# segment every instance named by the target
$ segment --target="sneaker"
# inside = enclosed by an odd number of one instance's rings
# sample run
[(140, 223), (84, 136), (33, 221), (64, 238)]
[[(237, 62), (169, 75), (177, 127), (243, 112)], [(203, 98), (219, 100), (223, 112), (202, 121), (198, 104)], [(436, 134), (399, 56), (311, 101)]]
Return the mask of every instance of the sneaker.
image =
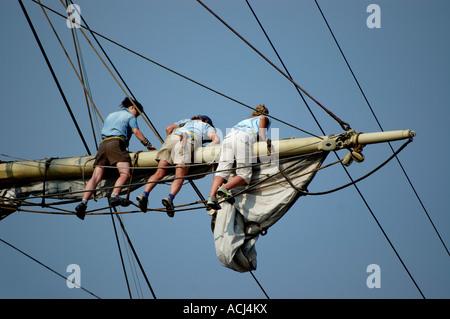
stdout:
[(82, 202), (75, 208), (76, 212), (76, 216), (82, 220), (84, 220), (85, 214), (87, 207), (88, 206), (84, 203)]
[(217, 198), (213, 197), (209, 197), (207, 202), (206, 204), (208, 212), (210, 210), (220, 210), (221, 208), (221, 207), (218, 203), (218, 202)]
[(137, 202), (138, 200), (138, 205), (141, 210), (141, 211), (145, 213), (147, 210), (148, 197), (147, 197), (143, 194), (142, 194), (136, 197)]
[(119, 196), (114, 196), (116, 197), (111, 197), (109, 201), (109, 202), (112, 207), (117, 207), (115, 206), (122, 205), (124, 203), (124, 199)]
[(235, 200), (232, 196), (231, 191), (226, 189), (221, 186), (216, 193), (220, 196), (225, 198), (228, 203), (232, 204), (236, 201)]
[(162, 204), (166, 207), (167, 211), (167, 215), (172, 218), (173, 216), (174, 218), (174, 209), (173, 202), (169, 196), (166, 197), (162, 199)]

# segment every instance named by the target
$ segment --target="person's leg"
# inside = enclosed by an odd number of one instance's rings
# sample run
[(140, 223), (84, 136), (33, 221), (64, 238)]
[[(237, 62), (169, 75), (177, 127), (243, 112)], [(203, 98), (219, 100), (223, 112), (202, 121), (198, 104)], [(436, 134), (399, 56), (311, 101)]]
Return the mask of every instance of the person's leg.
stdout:
[(103, 176), (105, 169), (104, 167), (95, 167), (92, 176), (86, 185), (85, 190), (83, 197), (83, 200), (88, 201), (92, 195), (95, 189), (101, 180)]
[(119, 195), (123, 187), (127, 182), (131, 176), (130, 173), (130, 163), (128, 162), (117, 162), (116, 166), (119, 172), (119, 178), (116, 180), (112, 194), (117, 195)]
[(227, 182), (226, 184), (222, 185), (222, 187), (228, 190), (230, 190), (236, 187), (241, 186), (246, 184), (246, 181), (241, 176), (237, 175), (236, 175)]
[(218, 166), (215, 173), (215, 176), (212, 183), (210, 191), (209, 198), (216, 198), (216, 194), (218, 189), (223, 183), (227, 181), (233, 168), (235, 158), (233, 144), (233, 135), (230, 137), (226, 137), (223, 142), (221, 149), (221, 154)]
[(225, 182), (225, 178), (224, 178), (220, 176), (215, 176), (213, 180), (209, 196), (206, 204), (207, 208), (207, 210), (211, 210), (212, 209), (217, 210), (221, 209), (221, 207), (218, 203), (217, 197), (216, 194), (219, 187), (221, 185)]
[(166, 174), (167, 170), (167, 167), (171, 165), (167, 162), (168, 161), (163, 160), (159, 160), (158, 167), (156, 171), (153, 175), (149, 177), (148, 182), (145, 187), (144, 192), (150, 193), (153, 188), (158, 184), (156, 183), (152, 183), (152, 182), (161, 180)]
[(85, 187), (85, 193), (84, 191), (82, 202), (75, 208), (76, 214), (76, 216), (82, 220), (84, 220), (85, 214), (87, 208), (87, 204), (95, 189), (102, 178), (105, 170), (104, 167), (98, 167), (98, 166), (94, 168), (94, 171), (92, 176), (88, 182)]
[(212, 183), (210, 191), (210, 193), (209, 197), (216, 197), (216, 194), (219, 187), (220, 186), (226, 181), (225, 178), (224, 178), (220, 176), (215, 176)]
[(233, 144), (234, 152), (236, 160), (236, 175), (225, 184), (221, 186), (227, 190), (230, 190), (236, 187), (244, 185), (250, 180), (252, 171), (252, 167), (251, 166), (253, 153), (252, 150), (252, 145), (249, 134), (242, 132), (237, 132), (234, 139)]
[(168, 162), (164, 160), (160, 160), (158, 164), (158, 167), (155, 173), (151, 176), (150, 176), (142, 194), (136, 197), (136, 199), (138, 202), (138, 206), (140, 207), (141, 211), (145, 212), (147, 211), (147, 207), (149, 194), (152, 190), (157, 184), (158, 183), (155, 182), (160, 180), (165, 176), (167, 171), (167, 167), (171, 165)]
[(173, 201), (175, 197), (181, 189), (184, 181), (184, 178), (187, 174), (189, 169), (190, 168), (182, 164), (177, 164), (177, 165), (175, 169), (175, 178), (171, 185), (170, 189), (170, 193), (166, 197), (162, 199), (162, 204), (166, 207), (167, 211), (167, 215), (170, 217), (174, 217), (174, 208)]
[(184, 180), (183, 176), (184, 177), (188, 174), (189, 168), (189, 167), (182, 165), (177, 165), (175, 169), (175, 179), (172, 183), (170, 189), (170, 193), (174, 196), (176, 196), (182, 187)]

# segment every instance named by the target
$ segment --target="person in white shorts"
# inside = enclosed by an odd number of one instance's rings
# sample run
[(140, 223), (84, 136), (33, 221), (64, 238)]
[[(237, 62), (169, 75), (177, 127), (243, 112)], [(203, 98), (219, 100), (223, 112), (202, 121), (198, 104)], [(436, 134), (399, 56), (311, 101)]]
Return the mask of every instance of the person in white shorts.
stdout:
[[(267, 131), (270, 126), (270, 119), (263, 114), (269, 114), (268, 110), (263, 103), (256, 108), (251, 117), (240, 122), (231, 129), (224, 139), (221, 150), (221, 156), (219, 162), (211, 188), (207, 203), (207, 209), (220, 209), (220, 205), (218, 204), (217, 195), (226, 198), (232, 197), (230, 190), (236, 187), (250, 183), (252, 172), (252, 165), (256, 160), (253, 155), (253, 144), (257, 141), (266, 141), (267, 137)], [(228, 180), (233, 168), (234, 161), (236, 161), (236, 175)]]

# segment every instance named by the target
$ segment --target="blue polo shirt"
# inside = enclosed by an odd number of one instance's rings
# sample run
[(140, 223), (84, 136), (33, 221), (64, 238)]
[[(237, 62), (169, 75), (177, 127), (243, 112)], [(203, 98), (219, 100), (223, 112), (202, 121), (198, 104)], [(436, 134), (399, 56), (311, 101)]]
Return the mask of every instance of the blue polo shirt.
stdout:
[(185, 119), (186, 120), (181, 120), (175, 123), (177, 126), (184, 123), (184, 125), (175, 129), (172, 133), (182, 135), (186, 132), (188, 134), (196, 140), (199, 141), (211, 140), (207, 133), (215, 132), (215, 128), (208, 124), (199, 120), (195, 120)]
[(102, 139), (113, 136), (117, 136), (123, 138), (128, 146), (132, 134), (133, 128), (139, 128), (136, 117), (130, 113), (128, 109), (122, 109), (122, 110), (109, 114), (105, 120), (101, 133)]
[[(240, 130), (246, 132), (251, 135), (256, 139), (257, 134), (261, 133), (260, 132), (260, 116), (250, 118), (243, 120), (237, 124), (232, 128), (232, 131), (236, 130)], [(268, 131), (271, 125), (271, 121), (269, 119), (269, 123), (266, 129)]]

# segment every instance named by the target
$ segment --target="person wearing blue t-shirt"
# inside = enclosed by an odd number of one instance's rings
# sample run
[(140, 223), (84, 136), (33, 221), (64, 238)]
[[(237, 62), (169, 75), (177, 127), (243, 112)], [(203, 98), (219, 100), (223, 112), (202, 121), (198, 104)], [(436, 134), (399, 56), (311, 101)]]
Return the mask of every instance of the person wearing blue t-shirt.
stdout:
[[(244, 185), (250, 182), (252, 174), (252, 164), (255, 160), (253, 156), (253, 144), (257, 141), (266, 141), (267, 137), (267, 131), (270, 126), (270, 119), (263, 114), (269, 114), (268, 110), (263, 103), (256, 108), (251, 117), (242, 121), (235, 125), (225, 137), (222, 146), (220, 159), (211, 188), (207, 203), (207, 210), (212, 209), (216, 210), (220, 209), (220, 205), (218, 204), (217, 195), (227, 198), (232, 197), (230, 190), (236, 187)], [(235, 161), (236, 161), (236, 175), (228, 180)]]
[(82, 201), (75, 209), (77, 217), (84, 220), (87, 204), (95, 189), (103, 177), (105, 171), (107, 166), (116, 166), (119, 172), (119, 176), (115, 183), (110, 199), (110, 206), (116, 206), (123, 203), (123, 199), (119, 195), (123, 185), (127, 182), (130, 176), (131, 159), (127, 150), (132, 133), (134, 134), (148, 150), (154, 150), (155, 148), (142, 133), (139, 129), (137, 122), (137, 118), (143, 111), (142, 105), (138, 102), (130, 99), (126, 96), (121, 105), (122, 109), (116, 112), (109, 114), (105, 120), (101, 133), (102, 139), (99, 149), (95, 158), (93, 175), (86, 185)]
[(158, 169), (148, 180), (143, 193), (136, 198), (139, 206), (143, 213), (147, 211), (148, 198), (151, 191), (156, 185), (156, 182), (162, 179), (166, 174), (169, 167), (175, 165), (175, 178), (170, 187), (170, 192), (167, 197), (162, 199), (162, 204), (166, 207), (168, 216), (173, 218), (174, 214), (174, 208), (173, 201), (178, 192), (181, 190), (184, 179), (188, 172), (189, 168), (189, 164), (193, 163), (194, 155), (196, 149), (202, 146), (204, 141), (211, 140), (214, 145), (220, 143), (220, 139), (216, 132), (211, 119), (205, 115), (199, 115), (191, 118), (179, 121), (169, 125), (166, 129), (167, 137), (156, 156), (158, 163)]

